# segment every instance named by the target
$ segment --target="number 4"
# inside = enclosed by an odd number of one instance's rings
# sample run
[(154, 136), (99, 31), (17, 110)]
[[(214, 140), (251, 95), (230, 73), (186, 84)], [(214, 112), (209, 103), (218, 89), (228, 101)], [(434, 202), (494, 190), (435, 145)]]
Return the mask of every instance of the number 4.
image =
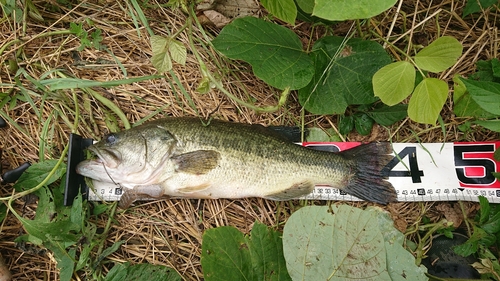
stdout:
[[(382, 170), (382, 175), (389, 177), (411, 177), (413, 183), (421, 183), (421, 177), (425, 175), (422, 170), (419, 170), (417, 159), (416, 151), (416, 147), (405, 147), (402, 151), (398, 153), (398, 156), (393, 158)], [(408, 155), (409, 170), (403, 171), (393, 171), (392, 169), (399, 163)]]

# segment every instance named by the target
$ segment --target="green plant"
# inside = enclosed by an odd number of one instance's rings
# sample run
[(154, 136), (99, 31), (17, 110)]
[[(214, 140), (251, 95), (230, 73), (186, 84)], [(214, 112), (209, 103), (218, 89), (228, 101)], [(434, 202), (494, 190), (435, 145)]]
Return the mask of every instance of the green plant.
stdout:
[(463, 12), (462, 17), (466, 17), (468, 15), (475, 13), (480, 12), (484, 10), (490, 10), (488, 9), (494, 6), (492, 5), (498, 4), (498, 0), (467, 0), (467, 2), (463, 10)]
[[(400, 103), (413, 92), (407, 109), (409, 117), (417, 122), (435, 124), (448, 95), (448, 87), (445, 81), (429, 76), (425, 71), (436, 73), (443, 71), (454, 64), (462, 52), (462, 46), (455, 38), (447, 36), (439, 38), (421, 50), (412, 58), (408, 57), (409, 61), (390, 63), (391, 59), (382, 47), (376, 42), (357, 38), (326, 36), (316, 41), (310, 51), (303, 50), (302, 44), (295, 33), (286, 28), (267, 21), (251, 17), (246, 17), (235, 20), (224, 28), (212, 43), (217, 50), (229, 58), (246, 61), (250, 64), (255, 75), (270, 85), (279, 89), (287, 87), (298, 90), (299, 101), (304, 109), (314, 114), (344, 114), (350, 105), (370, 105), (377, 101), (378, 96), (386, 105), (393, 106)], [(344, 118), (346, 131), (356, 125), (361, 134), (365, 134), (371, 130), (371, 122), (378, 121), (368, 114), (361, 112)], [(299, 8), (327, 20), (343, 20), (347, 19), (337, 16), (329, 17), (319, 11), (321, 6), (324, 11), (341, 3), (323, 3), (308, 1), (298, 1)], [(364, 18), (368, 15), (359, 13), (348, 18)], [(363, 6), (362, 0), (346, 4)], [(386, 7), (381, 2), (373, 3), (379, 7)], [(397, 115), (394, 122), (403, 117)], [(274, 5), (266, 5), (267, 1), (262, 5), (270, 7)], [(383, 125), (393, 124), (385, 121)]]
[[(417, 122), (431, 124), (435, 124), (441, 110), (448, 96), (448, 86), (446, 82), (436, 78), (429, 77), (422, 71), (428, 71), (433, 73), (437, 73), (443, 71), (454, 64), (462, 52), (462, 45), (453, 37), (445, 36), (437, 39), (429, 45), (418, 52), (413, 58), (409, 58), (410, 61), (401, 61), (390, 64), (378, 70), (373, 77), (373, 87), (375, 95), (379, 97), (386, 105), (394, 105), (399, 103), (412, 94), (408, 106), (408, 114), (411, 119)], [(422, 78), (415, 87), (416, 76), (415, 68), (416, 66)]]
[(495, 280), (500, 280), (500, 271), (499, 254), (498, 250), (500, 247), (500, 204), (490, 204), (486, 198), (479, 195), (480, 209), (474, 219), (467, 219), (467, 224), (470, 238), (463, 244), (455, 247), (454, 251), (458, 254), (465, 256), (476, 254), (480, 261), (473, 264), (472, 266), (481, 274), (483, 278), (492, 278)]
[(250, 236), (245, 236), (233, 227), (223, 227), (207, 230), (203, 236), (202, 249), (202, 265), (206, 280), (338, 280), (374, 278), (378, 280), (426, 280), (425, 273), (426, 269), (422, 266), (416, 266), (414, 257), (402, 247), (405, 239), (403, 234), (393, 227), (393, 223), (386, 213), (374, 208), (363, 210), (345, 205), (338, 206), (307, 206), (295, 211), (286, 223), (282, 234), (258, 223), (254, 224)]
[(495, 58), (488, 61), (477, 61), (477, 72), (472, 75), (467, 79), (456, 76), (454, 78), (454, 94), (453, 98), (454, 102), (454, 113), (460, 117), (471, 117), (476, 119), (473, 123), (481, 126), (493, 131), (500, 132), (500, 61)]
[[(89, 37), (88, 33), (83, 27), (83, 23), (78, 24), (71, 22), (69, 31), (80, 39), (81, 45), (77, 49), (77, 51), (81, 51), (88, 47), (92, 47), (98, 50), (102, 49), (101, 42), (104, 39), (101, 35), (102, 30), (98, 29), (91, 32)], [(87, 24), (92, 25), (91, 19), (86, 19)]]

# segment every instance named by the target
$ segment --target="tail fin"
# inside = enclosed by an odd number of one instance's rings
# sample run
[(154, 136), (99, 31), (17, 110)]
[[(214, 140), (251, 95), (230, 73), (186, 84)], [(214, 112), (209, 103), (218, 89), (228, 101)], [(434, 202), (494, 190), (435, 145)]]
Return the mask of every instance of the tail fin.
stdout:
[(352, 167), (355, 175), (349, 179), (343, 190), (348, 193), (364, 200), (379, 203), (384, 205), (393, 202), (397, 202), (397, 197), (396, 192), (391, 183), (387, 181), (387, 177), (382, 174), (382, 170), (393, 157), (390, 154), (392, 150), (390, 143), (384, 142), (374, 143), (363, 144), (356, 147), (339, 153), (346, 159), (351, 160), (355, 163)]

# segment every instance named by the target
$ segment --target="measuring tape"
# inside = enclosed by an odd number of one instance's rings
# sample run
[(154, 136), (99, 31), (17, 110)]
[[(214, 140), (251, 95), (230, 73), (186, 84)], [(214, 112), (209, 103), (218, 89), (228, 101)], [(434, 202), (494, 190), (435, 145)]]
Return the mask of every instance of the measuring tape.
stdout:
[[(402, 202), (419, 201), (478, 201), (478, 196), (484, 196), (492, 203), (500, 203), (500, 181), (493, 176), (491, 172), (500, 172), (500, 163), (493, 158), (494, 151), (500, 147), (500, 141), (495, 142), (467, 142), (445, 143), (427, 143), (423, 144), (409, 143), (393, 143), (394, 158), (386, 165), (383, 172), (396, 189), (398, 201)], [(111, 183), (94, 182), (94, 188), (88, 190), (88, 201), (116, 201), (120, 200), (123, 190), (118, 186)], [(316, 186), (313, 192), (300, 199), (355, 201), (360, 200), (340, 190), (326, 186)], [(301, 145), (314, 149), (336, 152), (352, 148), (362, 143), (356, 142), (343, 142), (321, 143), (308, 142)]]

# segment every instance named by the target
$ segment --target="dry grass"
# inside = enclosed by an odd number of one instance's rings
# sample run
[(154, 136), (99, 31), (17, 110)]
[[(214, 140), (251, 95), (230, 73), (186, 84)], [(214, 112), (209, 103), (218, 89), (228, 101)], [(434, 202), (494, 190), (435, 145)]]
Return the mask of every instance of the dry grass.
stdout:
[[(19, 23), (4, 18), (0, 24), (0, 48), (15, 41), (0, 54), (0, 93), (22, 97), (19, 86), (33, 92), (32, 101), (39, 112), (23, 99), (0, 109), (19, 125), (0, 129), (0, 147), (4, 148), (3, 165), (15, 167), (26, 161), (35, 162), (40, 160), (39, 150), (41, 141), (45, 146), (44, 158), (58, 158), (68, 139), (69, 133), (73, 130), (84, 136), (98, 139), (108, 131), (106, 121), (113, 116), (106, 107), (83, 90), (49, 92), (38, 89), (23, 75), (15, 79), (15, 72), (8, 67), (8, 60), (14, 60), (36, 81), (49, 71), (58, 69), (70, 76), (101, 81), (107, 81), (156, 74), (150, 62), (152, 52), (146, 28), (135, 26), (126, 4), (119, 1), (85, 1), (65, 7), (53, 1), (34, 1), (45, 21), (39, 22), (30, 17)], [(175, 200), (145, 203), (117, 214), (108, 238), (109, 245), (118, 240), (127, 241), (120, 249), (108, 258), (112, 261), (163, 264), (174, 267), (188, 280), (202, 280), (200, 263), (201, 239), (204, 229), (231, 224), (247, 234), (256, 220), (280, 229), (298, 202), (277, 203), (260, 199), (240, 200)], [(401, 7), (396, 6), (362, 26), (362, 36), (373, 38), (372, 31), (388, 41), (387, 50), (398, 59), (402, 56), (391, 47), (392, 44), (412, 55), (417, 45), (425, 45), (442, 35), (452, 35), (464, 44), (464, 53), (455, 66), (439, 77), (451, 82), (451, 77), (456, 74), (467, 76), (472, 73), (478, 60), (498, 57), (499, 43), (495, 12), (479, 14), (472, 18), (460, 19), (464, 1), (403, 1)], [(170, 77), (108, 88), (94, 89), (121, 108), (131, 123), (141, 120), (161, 107), (166, 106), (154, 119), (164, 115), (181, 116), (194, 115), (206, 117), (211, 115), (223, 119), (248, 123), (300, 125), (300, 106), (293, 94), (286, 106), (274, 113), (260, 114), (239, 105), (215, 90), (203, 95), (195, 92), (201, 77), (198, 62), (190, 52), (185, 66), (175, 65), (174, 72), (178, 79)], [(58, 280), (54, 257), (50, 253), (28, 245), (17, 245), (12, 241), (24, 232), (19, 222), (9, 215), (1, 229), (0, 250), (16, 280)], [(461, 141), (481, 141), (497, 138), (497, 134), (478, 129), (466, 135), (456, 128), (466, 120), (453, 116), (451, 96), (442, 114), (445, 123), (446, 135), (442, 134), (441, 127), (417, 124), (407, 119), (392, 127), (390, 131), (376, 126), (371, 136), (348, 135), (347, 140), (386, 140), (390, 138), (396, 142), (413, 142), (416, 134), (424, 142)], [(257, 101), (257, 105), (276, 105), (279, 92), (254, 77), (247, 65), (226, 60), (199, 44), (197, 49), (210, 70), (221, 75), (224, 86), (234, 95), (246, 101)], [(387, 207), (395, 219), (397, 227), (403, 230), (416, 223), (424, 213), (435, 221), (443, 217), (435, 206), (455, 203), (399, 203)], [(150, 0), (151, 8), (143, 8), (155, 35), (167, 35), (175, 33), (186, 21), (186, 15)], [(83, 23), (88, 33), (100, 28), (103, 38), (102, 44), (110, 51), (87, 48), (78, 52), (79, 38), (67, 34), (46, 36), (52, 32), (69, 29), (70, 23)], [(348, 22), (330, 28), (314, 28), (309, 24), (301, 23), (293, 28), (301, 38), (305, 45), (330, 32), (344, 36), (352, 24)], [(305, 115), (305, 123), (323, 127), (336, 126), (336, 117)], [(37, 205), (18, 200), (15, 205), (19, 213), (30, 217)], [(78, 128), (72, 128), (77, 105), (80, 111)], [(1, 186), (2, 197), (11, 194), (11, 186)], [(42, 126), (50, 118), (48, 134), (42, 134)], [(186, 32), (182, 32), (177, 39), (188, 45)], [(126, 78), (114, 58), (119, 60), (128, 73)], [(101, 228), (106, 222), (107, 218), (103, 216), (96, 222)], [(219, 30), (207, 28), (208, 36), (214, 36)], [(196, 27), (194, 33), (196, 38), (204, 38)], [(73, 102), (72, 94), (77, 96), (78, 105)], [(368, 203), (350, 203), (365, 207)], [(49, 77), (56, 78), (56, 73), (49, 73)], [(189, 95), (182, 94), (181, 88)], [(88, 18), (92, 24), (85, 23)], [(117, 121), (119, 127), (124, 125)]]

